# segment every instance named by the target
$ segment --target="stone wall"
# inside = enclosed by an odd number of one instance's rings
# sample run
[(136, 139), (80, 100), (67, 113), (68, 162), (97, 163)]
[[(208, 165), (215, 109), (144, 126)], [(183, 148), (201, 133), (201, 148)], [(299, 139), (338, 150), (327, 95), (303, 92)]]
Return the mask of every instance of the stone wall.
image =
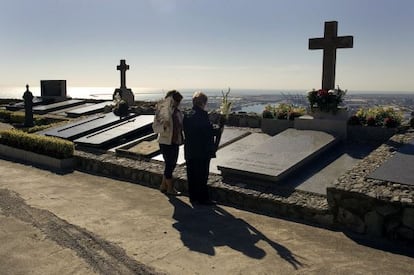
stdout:
[(414, 138), (414, 131), (412, 130), (402, 134), (396, 134), (388, 141), (379, 147), (367, 157), (361, 161), (350, 171), (341, 176), (334, 185), (334, 187), (328, 188), (327, 193), (329, 206), (335, 218), (336, 222), (355, 232), (392, 239), (398, 239), (414, 241), (414, 186), (406, 185), (374, 179), (366, 177), (395, 153), (396, 149), (401, 146), (409, 140)]

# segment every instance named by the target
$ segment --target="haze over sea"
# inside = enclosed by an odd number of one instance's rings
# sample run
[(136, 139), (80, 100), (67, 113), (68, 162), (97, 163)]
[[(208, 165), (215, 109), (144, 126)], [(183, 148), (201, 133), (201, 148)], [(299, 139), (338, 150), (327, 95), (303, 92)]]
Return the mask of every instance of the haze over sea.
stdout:
[[(67, 96), (74, 98), (91, 99), (104, 100), (111, 100), (115, 87), (73, 87), (67, 86)], [(307, 91), (303, 90), (264, 89), (255, 89), (231, 89), (230, 96), (233, 97), (237, 97), (266, 96), (286, 94), (299, 95), (306, 95)], [(155, 88), (136, 88), (132, 87), (135, 96), (135, 100), (140, 101), (153, 101), (161, 99), (169, 89)], [(25, 90), (25, 86), (0, 86), (0, 98), (11, 99), (21, 99)], [(218, 89), (210, 89), (184, 88), (182, 89), (178, 89), (183, 95), (186, 100), (190, 99), (195, 91), (200, 90), (207, 94), (208, 96), (213, 97), (221, 96), (222, 89), (225, 93), (228, 88)], [(348, 91), (348, 95), (367, 94), (387, 94), (391, 95), (402, 94), (414, 94), (414, 91), (410, 92), (388, 91)], [(40, 86), (30, 86), (29, 89), (33, 94), (35, 96), (41, 96)]]

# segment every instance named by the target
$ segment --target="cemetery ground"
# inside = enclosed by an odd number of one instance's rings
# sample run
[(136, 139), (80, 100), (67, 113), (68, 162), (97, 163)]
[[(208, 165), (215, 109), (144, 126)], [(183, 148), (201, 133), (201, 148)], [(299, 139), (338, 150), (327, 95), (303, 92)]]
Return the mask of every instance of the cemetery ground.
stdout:
[(155, 189), (119, 180), (78, 172), (59, 174), (25, 165), (0, 159), (0, 171), (2, 175), (0, 183), (0, 274), (156, 274), (160, 273), (175, 274), (380, 274), (411, 274), (414, 267), (414, 250), (410, 246), (381, 239), (369, 239), (344, 231), (329, 230), (292, 221), (261, 215), (222, 205), (210, 207), (201, 206), (194, 208), (190, 205), (187, 197), (167, 197)]

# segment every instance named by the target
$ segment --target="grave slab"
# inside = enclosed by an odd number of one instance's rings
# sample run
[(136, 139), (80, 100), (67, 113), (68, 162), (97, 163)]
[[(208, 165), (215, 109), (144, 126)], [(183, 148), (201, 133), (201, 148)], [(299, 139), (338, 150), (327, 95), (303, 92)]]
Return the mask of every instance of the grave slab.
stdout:
[(378, 168), (372, 173), (368, 177), (370, 178), (397, 183), (409, 185), (414, 185), (414, 140), (411, 140), (410, 142), (398, 149), (392, 157), (385, 161), (383, 165)]
[(74, 109), (66, 112), (68, 117), (76, 117), (94, 114), (103, 111), (104, 107), (107, 105), (112, 103), (112, 101), (106, 101), (104, 102), (103, 102), (86, 106)]
[(216, 153), (216, 158), (213, 158), (210, 163), (210, 172), (212, 173), (221, 174), (217, 167), (242, 154), (248, 150), (268, 140), (272, 136), (262, 133), (252, 133), (249, 135), (245, 136), (234, 142), (220, 149)]
[(143, 135), (147, 134), (151, 127), (154, 117), (154, 115), (141, 115), (136, 117), (125, 120), (116, 124), (74, 140), (75, 143), (86, 146), (97, 147), (101, 148), (113, 143), (121, 140), (128, 137), (141, 134)]
[(130, 157), (136, 159), (146, 158), (150, 158), (158, 154), (159, 154), (159, 146), (157, 140), (157, 134), (153, 133), (150, 134), (131, 141), (127, 143), (116, 147), (109, 150), (111, 152), (113, 152), (120, 156)]
[(267, 184), (277, 182), (288, 175), (312, 160), (321, 153), (337, 142), (335, 136), (324, 132), (308, 130), (287, 129), (281, 133), (254, 147), (244, 153), (227, 160), (218, 167), (224, 177), (242, 177), (251, 181), (257, 184)]
[(113, 113), (106, 113), (108, 114), (103, 114), (91, 116), (84, 119), (80, 120), (47, 130), (41, 133), (42, 134), (48, 136), (53, 136), (62, 138), (70, 140), (73, 140), (83, 136), (110, 126), (123, 121), (127, 119), (130, 119), (136, 116), (135, 114), (131, 114), (131, 115), (125, 118), (121, 119)]
[(33, 109), (33, 113), (38, 114), (44, 114), (55, 111), (71, 107), (84, 104), (85, 101), (84, 100), (72, 99), (73, 100), (68, 100), (55, 103), (52, 104), (35, 106)]
[[(225, 128), (223, 131), (219, 146), (218, 147), (219, 151), (222, 147), (224, 147), (233, 142), (246, 136), (250, 134), (250, 132), (244, 130), (238, 129)], [(177, 163), (178, 165), (182, 165), (185, 164), (184, 147), (185, 146), (180, 146), (179, 149), (179, 153)], [(163, 162), (164, 161), (162, 156), (161, 154), (151, 158), (154, 160)]]

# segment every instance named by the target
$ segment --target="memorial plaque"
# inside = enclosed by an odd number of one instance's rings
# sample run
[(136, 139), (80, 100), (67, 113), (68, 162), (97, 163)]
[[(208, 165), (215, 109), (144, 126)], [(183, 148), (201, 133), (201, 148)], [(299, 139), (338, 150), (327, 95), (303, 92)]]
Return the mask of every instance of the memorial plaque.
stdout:
[(253, 181), (256, 183), (276, 182), (311, 160), (316, 156), (338, 141), (333, 135), (323, 132), (308, 130), (287, 129), (281, 133), (254, 147), (244, 153), (227, 160), (218, 167), (224, 177), (242, 177)]
[(53, 136), (62, 138), (72, 140), (76, 139), (80, 137), (102, 129), (123, 121), (126, 119), (134, 118), (135, 114), (121, 120), (120, 118), (112, 113), (108, 113), (106, 114), (96, 115), (80, 120), (47, 130), (41, 133), (47, 136)]
[[(220, 174), (220, 172), (217, 167), (217, 166), (222, 164), (242, 154), (247, 151), (271, 138), (271, 136), (263, 133), (252, 133), (252, 134), (245, 136), (238, 140), (220, 149), (216, 153), (216, 158), (213, 158), (210, 163), (210, 172), (213, 173)], [(223, 135), (224, 133), (227, 129), (224, 130)]]
[(104, 147), (110, 144), (118, 142), (125, 138), (141, 134), (143, 135), (148, 134), (148, 130), (152, 130), (151, 127), (154, 117), (154, 115), (141, 115), (136, 117), (124, 120), (116, 124), (74, 140), (75, 143), (87, 146), (96, 147)]
[(93, 104), (86, 106), (74, 109), (66, 112), (68, 117), (76, 117), (94, 114), (101, 112), (104, 110), (105, 106), (112, 104), (112, 101), (108, 101), (104, 102)]
[(410, 185), (414, 185), (414, 140), (411, 140), (408, 144), (404, 145), (396, 151), (394, 155), (387, 160), (378, 168), (372, 173), (367, 177), (384, 181), (386, 181)]
[(41, 105), (33, 107), (33, 113), (38, 114), (44, 114), (48, 113), (67, 108), (84, 104), (85, 101), (83, 100), (68, 100), (64, 101), (51, 104), (45, 105)]

